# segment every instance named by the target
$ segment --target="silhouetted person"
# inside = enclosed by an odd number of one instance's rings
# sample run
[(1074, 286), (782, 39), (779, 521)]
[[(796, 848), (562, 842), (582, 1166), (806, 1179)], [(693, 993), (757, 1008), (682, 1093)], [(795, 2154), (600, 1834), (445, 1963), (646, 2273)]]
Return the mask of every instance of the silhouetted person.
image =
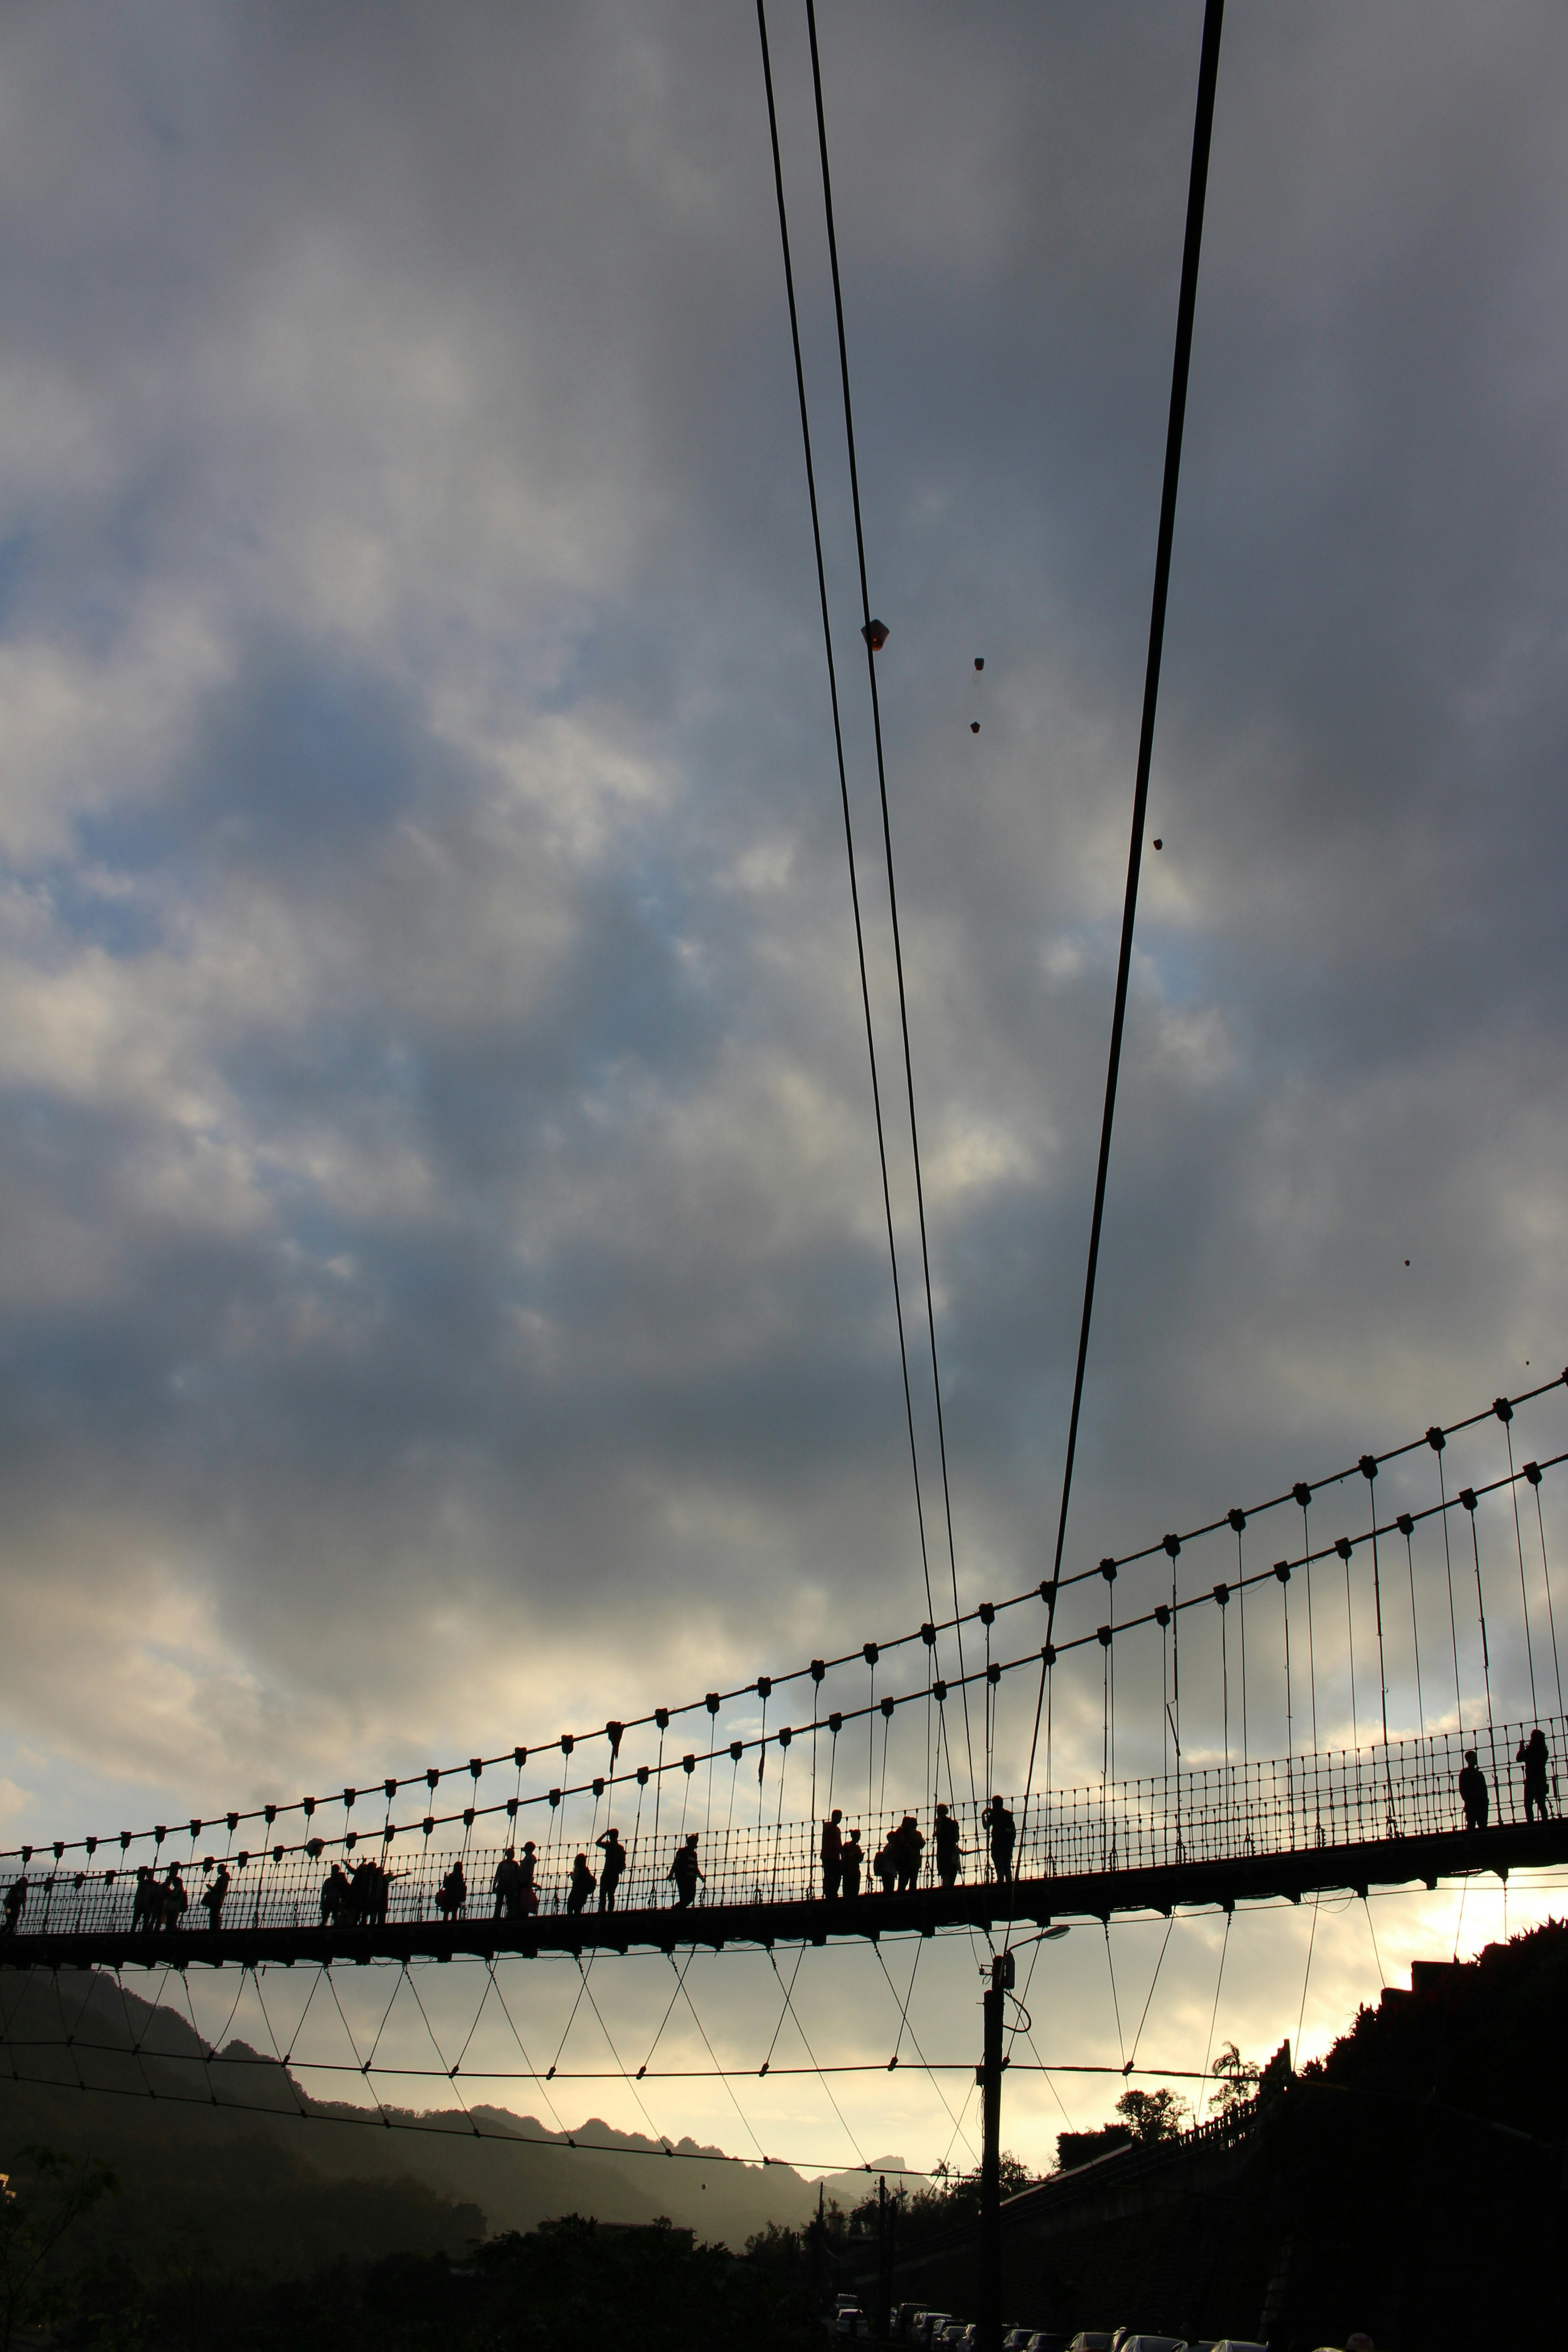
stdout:
[(222, 1910), (232, 1881), (226, 1864), (220, 1864), (213, 1880), (200, 1897), (201, 1906), (209, 1913), (209, 1928), (215, 1933), (220, 1928)]
[(188, 1906), (188, 1897), (181, 1879), (179, 1864), (170, 1863), (165, 1881), (159, 1892), (159, 1922), (165, 1932), (175, 1932)]
[(895, 1846), (897, 1860), (897, 1892), (903, 1893), (914, 1891), (918, 1880), (925, 1841), (912, 1814), (906, 1813), (889, 1843)]
[(841, 1887), (843, 1839), (840, 1825), (842, 1818), (841, 1810), (835, 1808), (829, 1818), (822, 1822), (819, 1847), (822, 1874), (823, 1899), (832, 1899), (838, 1895)]
[(136, 1868), (136, 1884), (131, 1925), (132, 1931), (155, 1928), (160, 1918), (163, 1890), (151, 1866), (143, 1864)]
[(841, 1895), (846, 1900), (857, 1899), (860, 1894), (862, 1869), (865, 1858), (860, 1843), (859, 1829), (853, 1829), (841, 1851)]
[(518, 1899), (521, 1885), (521, 1874), (513, 1847), (508, 1846), (492, 1877), (492, 1891), (494, 1898), (493, 1916), (497, 1918), (517, 1916)]
[(994, 1870), (998, 1883), (1009, 1883), (1013, 1874), (1013, 1859), (1016, 1835), (1015, 1818), (999, 1795), (994, 1795), (991, 1803), (983, 1813), (983, 1824), (989, 1832), (989, 1847)]
[(890, 1832), (874, 1858), (872, 1867), (883, 1894), (890, 1895), (894, 1891), (899, 1871), (899, 1854), (896, 1840), (896, 1830)]
[(694, 1832), (688, 1834), (683, 1844), (677, 1850), (667, 1877), (676, 1885), (679, 1909), (689, 1908), (695, 1898), (698, 1885), (705, 1882), (705, 1874), (700, 1868), (698, 1857), (698, 1835)]
[(454, 1864), (444, 1878), (436, 1896), (436, 1908), (448, 1921), (455, 1920), (466, 1906), (468, 1893), (465, 1876), (460, 1861)]
[(27, 1879), (24, 1874), (12, 1882), (6, 1890), (4, 1904), (4, 1921), (0, 1933), (10, 1935), (18, 1932), (20, 1919), (26, 1905), (28, 1888)]
[(612, 1827), (595, 1843), (605, 1854), (600, 1881), (598, 1908), (602, 1914), (614, 1911), (617, 1886), (626, 1866), (626, 1853), (616, 1829)]
[(323, 1927), (340, 1923), (345, 1916), (350, 1903), (350, 1884), (340, 1864), (334, 1862), (321, 1890), (320, 1906), (321, 1922)]
[(538, 1911), (539, 1902), (536, 1882), (537, 1856), (534, 1841), (526, 1841), (519, 1865), (520, 1878), (519, 1895), (521, 1910), (525, 1916)]
[(1479, 1766), (1476, 1749), (1466, 1749), (1464, 1766), (1458, 1777), (1458, 1787), (1464, 1811), (1466, 1830), (1484, 1829), (1488, 1826), (1489, 1811), (1489, 1791), (1485, 1774)]
[(944, 1890), (952, 1890), (960, 1874), (962, 1855), (959, 1827), (945, 1803), (938, 1803), (935, 1809), (934, 1830), (935, 1863), (940, 1882)]
[(356, 1864), (350, 1878), (347, 1914), (350, 1924), (363, 1925), (369, 1923), (374, 1906), (374, 1885), (376, 1866), (368, 1857)]
[(370, 1925), (384, 1926), (386, 1920), (391, 1882), (396, 1876), (404, 1874), (391, 1874), (383, 1863), (371, 1863), (369, 1874), (369, 1890), (370, 1901), (368, 1916)]
[(1548, 1819), (1548, 1748), (1544, 1735), (1539, 1726), (1532, 1730), (1528, 1740), (1521, 1743), (1515, 1759), (1523, 1766), (1523, 1790), (1527, 1823), (1538, 1817), (1543, 1824)]
[(595, 1885), (595, 1874), (588, 1865), (585, 1853), (579, 1852), (574, 1858), (565, 1908), (570, 1916), (580, 1916)]

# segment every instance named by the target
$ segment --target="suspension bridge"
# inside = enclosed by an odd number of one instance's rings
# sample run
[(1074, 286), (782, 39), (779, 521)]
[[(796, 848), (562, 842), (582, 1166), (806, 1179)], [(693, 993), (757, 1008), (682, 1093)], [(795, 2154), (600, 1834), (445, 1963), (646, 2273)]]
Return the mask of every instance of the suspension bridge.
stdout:
[[(0, 1857), (3, 1967), (243, 1966), (802, 1942), (1050, 1923), (1419, 1884), (1568, 1859), (1559, 1769), (1568, 1746), (1542, 1489), (1568, 1452), (1515, 1464), (1515, 1412), (1563, 1396), (1568, 1374), (1316, 1482), (963, 1614), (624, 1721), (334, 1793), (16, 1848)], [(1382, 1480), (1412, 1489), (1422, 1456), (1438, 1496), (1312, 1544), (1310, 1522), (1351, 1483), (1371, 1503)], [(823, 1876), (824, 1822), (861, 1812), (868, 1837), (852, 1892)], [(1300, 1517), (1300, 1548), (1256, 1567), (1246, 1557), (1272, 1514)], [(1472, 1469), (1500, 1437), (1507, 1466), (1449, 1490), (1449, 1449), (1467, 1445)], [(1485, 1786), (1485, 1825), (1468, 1820), (1460, 1788), (1468, 1753)], [(1073, 1778), (1058, 1777), (1055, 1726), (1066, 1705), (1074, 1718)], [(1100, 1771), (1081, 1778), (1085, 1720), (1098, 1711)], [(1009, 1797), (995, 1788), (1002, 1756), (1024, 1759), (1025, 1784)], [(1161, 1769), (1119, 1772), (1117, 1756), (1149, 1752), (1159, 1741)], [(1229, 1572), (1210, 1580), (1196, 1562), (1217, 1542)], [(1256, 1753), (1258, 1725), (1285, 1729), (1283, 1750)], [(525, 1890), (501, 1867), (521, 1847), (531, 1861)], [(1117, 1620), (1117, 1587), (1137, 1581), (1140, 1604)], [(611, 1832), (625, 1861), (600, 1873)], [(373, 1790), (380, 1823), (355, 1826)]]
[[(981, 2315), (985, 2352), (1000, 2343), (998, 2129), (1012, 1946), (1074, 1922), (1301, 1900), (1340, 1889), (1426, 1887), (1568, 1861), (1568, 1824), (1560, 1772), (1568, 1751), (1544, 1489), (1568, 1461), (1562, 1408), (1568, 1372), (1325, 1475), (1063, 1572), (1126, 1010), (1175, 511), (1223, 0), (1206, 0), (1130, 855), (1098, 1170), (1055, 1549), (1039, 1582), (994, 1602), (961, 1609), (876, 663), (889, 631), (871, 613), (815, 10), (807, 21), (901, 1047), (952, 1614), (933, 1600), (924, 1488), (765, 11), (758, 19), (927, 1617), (889, 1638), (494, 1754), (355, 1778), (328, 1793), (210, 1809), (182, 1821), (41, 1836), (0, 1854), (0, 2008), (13, 2074), (38, 2013), (28, 1994), (67, 1971), (302, 1969), (479, 1960), (486, 1968), (474, 2022), (456, 2062), (439, 2070), (454, 2085), (501, 1959), (571, 1954), (596, 2016), (585, 1964), (599, 1955), (880, 1943), (887, 1937), (984, 1938)], [(370, 2080), (379, 2041), (363, 2060), (336, 1992), (353, 2072)], [(215, 2047), (190, 2061), (217, 2105)], [(919, 2061), (933, 2083), (973, 2056)], [(1516, 1419), (1525, 1416), (1534, 1452), (1516, 1458)]]

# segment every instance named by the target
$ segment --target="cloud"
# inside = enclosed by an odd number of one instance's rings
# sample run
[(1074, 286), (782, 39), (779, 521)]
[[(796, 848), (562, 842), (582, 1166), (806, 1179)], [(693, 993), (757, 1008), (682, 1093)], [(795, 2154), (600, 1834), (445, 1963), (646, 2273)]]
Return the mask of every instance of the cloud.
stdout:
[[(437, 29), (419, 10), (171, 5), (133, 23), (79, 0), (1, 33), (8, 352), (0, 384), (0, 1397), (7, 1654), (28, 1819), (102, 1829), (98, 1810), (204, 1810), (506, 1747), (815, 1652), (926, 1612), (755, 34), (742, 10), (472, 8)], [(1070, 1552), (1081, 1565), (1483, 1405), (1562, 1361), (1563, 26), (1521, 0), (1482, 35), (1458, 8), (1226, 26), (1147, 860)], [(966, 1601), (1031, 1584), (1048, 1565), (1092, 1184), (1148, 616), (1197, 16), (871, 7), (822, 27), (958, 1573)], [(904, 1318), (934, 1590), (948, 1578), (877, 795), (802, 27), (774, 12), (778, 80)], [(1099, 1696), (1060, 1711), (1058, 1769), (1089, 1771)]]

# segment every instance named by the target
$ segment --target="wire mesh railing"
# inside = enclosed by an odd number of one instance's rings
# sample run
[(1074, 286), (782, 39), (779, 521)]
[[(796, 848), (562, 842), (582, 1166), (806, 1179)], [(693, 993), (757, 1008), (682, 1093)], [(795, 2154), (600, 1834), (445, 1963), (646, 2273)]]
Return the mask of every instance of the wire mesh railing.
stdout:
[[(199, 1856), (136, 1868), (15, 1874), (0, 1885), (5, 1937), (197, 1934), (209, 1929), (323, 1929), (491, 1917), (770, 1906), (824, 1895), (819, 1824), (797, 1819), (674, 1837), (633, 1832), (612, 1890), (597, 1841), (552, 1840), (534, 1854), (530, 1885), (502, 1868), (511, 1848), (379, 1842), (374, 1857), (346, 1853), (340, 1861), (282, 1850)], [(1489, 1825), (1561, 1817), (1560, 1760), (1568, 1755), (1568, 1718), (1541, 1725), (1546, 1753), (1525, 1761), (1534, 1725), (1514, 1722), (1352, 1748), (1243, 1762), (1208, 1762), (1164, 1774), (1037, 1792), (1004, 1807), (1014, 1838), (977, 1803), (953, 1801), (959, 1849), (952, 1884), (1102, 1874), (1451, 1832), (1469, 1825), (1459, 1778), (1473, 1750)], [(837, 1899), (873, 1901), (884, 1891), (942, 1884), (931, 1820), (906, 1813), (848, 1866)], [(1472, 1781), (1471, 1813), (1481, 1807)]]

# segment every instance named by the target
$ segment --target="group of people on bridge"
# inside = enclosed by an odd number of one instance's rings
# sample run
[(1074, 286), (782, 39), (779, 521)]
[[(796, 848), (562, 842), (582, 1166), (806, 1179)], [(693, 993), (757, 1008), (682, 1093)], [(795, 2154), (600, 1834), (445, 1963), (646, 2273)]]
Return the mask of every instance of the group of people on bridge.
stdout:
[[(1551, 1819), (1550, 1754), (1544, 1732), (1537, 1725), (1517, 1748), (1514, 1761), (1522, 1769), (1522, 1790), (1526, 1823), (1538, 1820), (1543, 1824)], [(1458, 1776), (1458, 1789), (1468, 1831), (1483, 1830), (1489, 1826), (1490, 1791), (1485, 1771), (1479, 1763), (1477, 1748), (1464, 1750), (1464, 1765)]]
[[(937, 1885), (951, 1892), (963, 1874), (965, 1856), (958, 1821), (948, 1803), (936, 1803), (929, 1842), (912, 1811), (893, 1822), (868, 1866), (883, 1895), (913, 1893), (921, 1882), (929, 1843)], [(380, 1861), (362, 1858), (350, 1872), (335, 1861), (319, 1890), (321, 1927), (365, 1928), (385, 1926), (393, 1873)], [(563, 1907), (568, 1916), (580, 1916), (596, 1893), (599, 1914), (613, 1914), (630, 1858), (617, 1829), (613, 1825), (593, 1842), (602, 1861), (596, 1873), (584, 1848), (574, 1854)], [(161, 1877), (152, 1864), (136, 1868), (131, 1925), (132, 1934), (170, 1934), (180, 1928), (191, 1904), (180, 1862), (170, 1862)], [(818, 1849), (823, 1901), (853, 1901), (860, 1898), (868, 1859), (858, 1828), (843, 1829), (843, 1810), (836, 1807), (821, 1823)], [(508, 1846), (490, 1880), (494, 1918), (518, 1920), (541, 1910), (536, 1842), (528, 1840), (521, 1851)], [(1553, 1801), (1548, 1742), (1539, 1725), (1517, 1747), (1526, 1822), (1551, 1821)], [(1017, 1832), (1014, 1814), (998, 1793), (981, 1811), (981, 1823), (991, 1879), (1005, 1885), (1013, 1880)], [(665, 1876), (679, 1910), (690, 1908), (707, 1878), (699, 1858), (699, 1833), (682, 1832)], [(1476, 1748), (1468, 1748), (1457, 1782), (1467, 1831), (1486, 1830), (1490, 1821), (1491, 1790)], [(450, 1924), (466, 1912), (469, 1892), (460, 1857), (447, 1869), (435, 1895), (436, 1911)], [(219, 1930), (233, 1882), (227, 1861), (219, 1862), (197, 1899), (212, 1931)], [(5, 1888), (0, 1935), (17, 1934), (27, 1901), (28, 1880), (26, 1869)]]
[[(836, 1807), (821, 1824), (819, 1845), (823, 1900), (853, 1900), (860, 1895), (864, 1857), (858, 1827), (844, 1832), (842, 1810)], [(884, 1895), (911, 1893), (918, 1887), (927, 1840), (914, 1814), (907, 1812), (891, 1828), (870, 1864)], [(998, 1793), (981, 1813), (993, 1876), (1000, 1884), (1011, 1882), (1017, 1831), (1015, 1817)], [(946, 1802), (935, 1804), (932, 1834), (936, 1876), (942, 1889), (952, 1891), (962, 1875), (964, 1853), (958, 1822)]]

